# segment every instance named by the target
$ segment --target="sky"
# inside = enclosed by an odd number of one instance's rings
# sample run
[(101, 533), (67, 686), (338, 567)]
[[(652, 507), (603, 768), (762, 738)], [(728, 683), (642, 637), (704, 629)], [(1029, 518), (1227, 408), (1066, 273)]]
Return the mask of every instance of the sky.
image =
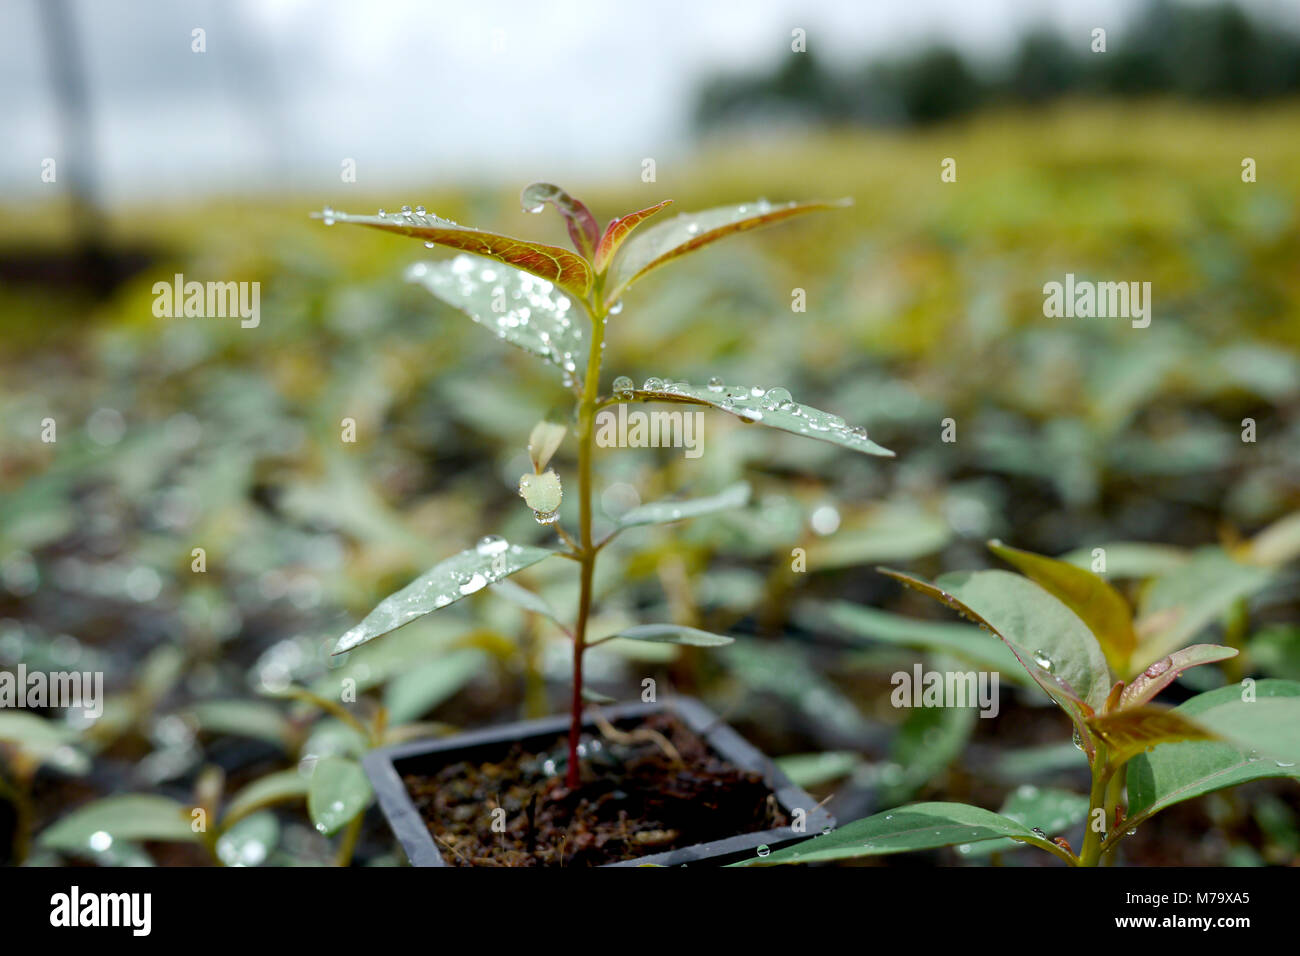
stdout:
[[(935, 39), (950, 42), (977, 58), (995, 58), (1031, 26), (1046, 24), (1087, 38), (1093, 26), (1117, 27), (1136, 8), (1134, 0), (557, 0), (43, 0), (0, 0), (0, 189), (7, 198), (40, 197), (42, 161), (64, 149), (52, 93), (52, 53), (36, 5), (66, 1), (72, 26), (63, 40), (79, 51), (90, 99), (86, 132), (94, 148), (97, 189), (107, 201), (293, 189), (310, 194), (338, 183), (344, 159), (355, 160), (358, 184), (531, 178), (566, 180), (639, 168), (643, 157), (670, 158), (689, 148), (689, 114), (700, 79), (720, 71), (772, 68), (789, 49), (792, 29), (805, 29), (809, 50), (834, 62), (898, 53)], [(1246, 8), (1300, 23), (1298, 0), (1248, 0)], [(205, 31), (206, 52), (192, 51), (194, 29)]]

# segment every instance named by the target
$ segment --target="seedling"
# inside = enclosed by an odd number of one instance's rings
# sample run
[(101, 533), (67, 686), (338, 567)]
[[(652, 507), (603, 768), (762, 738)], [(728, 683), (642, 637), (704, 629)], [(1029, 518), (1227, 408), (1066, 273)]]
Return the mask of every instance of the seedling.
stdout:
[[(556, 366), (575, 401), (568, 422), (541, 422), (530, 432), (529, 451), (533, 472), (520, 478), (519, 491), (539, 523), (554, 529), (559, 549), (514, 543), (494, 534), (440, 563), (383, 602), (338, 641), (334, 654), (346, 652), (549, 558), (559, 556), (577, 563), (581, 589), (573, 625), (558, 620), (536, 594), (512, 585), (497, 589), (502, 596), (555, 621), (573, 641), (572, 690), (566, 785), (574, 788), (580, 781), (579, 744), (584, 703), (583, 660), (586, 650), (615, 638), (703, 646), (728, 645), (732, 638), (672, 624), (648, 624), (593, 638), (588, 632), (593, 609), (593, 574), (599, 552), (615, 536), (629, 527), (670, 522), (746, 504), (748, 486), (729, 489), (709, 498), (647, 504), (627, 514), (598, 536), (593, 514), (595, 419), (599, 409), (622, 402), (663, 402), (719, 409), (747, 421), (830, 442), (870, 455), (893, 455), (839, 417), (794, 401), (787, 389), (728, 385), (715, 378), (702, 385), (650, 377), (638, 388), (626, 376), (615, 379), (609, 394), (600, 393), (607, 321), (622, 312), (622, 297), (636, 281), (661, 266), (733, 234), (846, 203), (755, 203), (717, 208), (646, 225), (670, 204), (667, 200), (613, 220), (603, 230), (585, 205), (554, 185), (535, 182), (520, 193), (524, 210), (539, 213), (549, 203), (563, 216), (575, 251), (461, 226), (416, 207), (364, 217), (326, 209), (317, 215), (328, 225), (345, 221), (423, 240), (427, 247), (446, 246), (465, 253), (449, 261), (415, 264), (407, 277), (496, 333), (498, 337)], [(548, 465), (571, 429), (577, 444), (577, 530), (566, 529), (559, 520), (565, 482)]]
[[(1257, 779), (1272, 777), (1300, 778), (1300, 681), (1246, 680), (1198, 695), (1172, 709), (1152, 703), (1158, 694), (1189, 668), (1236, 657), (1237, 649), (1211, 644), (1169, 647), (1170, 638), (1185, 633), (1176, 618), (1136, 628), (1126, 600), (1104, 577), (1080, 566), (990, 542), (991, 550), (1025, 576), (999, 570), (947, 573), (931, 583), (905, 573), (883, 569), (883, 573), (943, 603), (1002, 640), (1034, 682), (1071, 718), (1075, 744), (1087, 758), (1092, 783), (1087, 799), (1066, 792), (1026, 787), (1017, 792), (1000, 813), (958, 803), (923, 803), (904, 806), (854, 822), (831, 833), (738, 865), (808, 862), (953, 846), (968, 854), (978, 842), (1012, 840), (1037, 847), (1075, 866), (1095, 866), (1152, 815), (1178, 802)], [(1086, 820), (1084, 839), (1077, 854), (1056, 832)]]

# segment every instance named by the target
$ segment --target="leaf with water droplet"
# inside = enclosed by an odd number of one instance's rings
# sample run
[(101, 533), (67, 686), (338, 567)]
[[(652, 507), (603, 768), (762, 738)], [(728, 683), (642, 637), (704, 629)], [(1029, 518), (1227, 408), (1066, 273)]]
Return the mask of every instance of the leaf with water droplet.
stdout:
[(742, 861), (731, 866), (768, 865), (795, 862), (805, 863), (879, 855), (974, 843), (1008, 837), (1030, 841), (1038, 839), (1031, 829), (1017, 821), (985, 809), (958, 803), (930, 802), (904, 806), (845, 824), (833, 831), (773, 852), (769, 856)]
[(469, 256), (459, 256), (449, 261), (416, 263), (407, 270), (407, 280), (420, 284), (442, 301), (461, 311), (508, 343), (544, 358), (569, 375), (577, 375), (587, 364), (586, 322), (577, 312), (571, 299), (552, 284), (520, 270), (500, 265), (484, 266)]
[(1119, 704), (1120, 709), (1138, 706), (1151, 700), (1182, 673), (1189, 668), (1234, 657), (1239, 653), (1236, 649), (1216, 644), (1198, 644), (1181, 649), (1153, 664), (1140, 674), (1122, 691)]
[(508, 544), (504, 550), (493, 554), (483, 554), (476, 548), (467, 549), (444, 560), (399, 591), (386, 598), (363, 620), (340, 638), (332, 653), (337, 654), (350, 650), (400, 627), (424, 615), (449, 605), (474, 592), (554, 555), (554, 551), (537, 547)]
[(296, 768), (268, 774), (253, 781), (240, 790), (227, 804), (222, 820), (222, 827), (230, 827), (241, 819), (266, 807), (306, 798), (308, 790), (308, 778)]
[(1273, 759), (1252, 759), (1251, 750), (1263, 743), (1267, 746), (1274, 733), (1295, 735), (1300, 723), (1300, 682), (1272, 679), (1254, 681), (1254, 702), (1242, 701), (1242, 687), (1234, 684), (1198, 695), (1175, 708), (1175, 712), (1225, 736), (1245, 736), (1247, 740), (1192, 741), (1166, 744), (1134, 757), (1127, 765), (1129, 808), (1128, 825), (1134, 826), (1157, 812), (1182, 801), (1261, 778), (1284, 777), (1300, 781), (1300, 767), (1282, 767)]
[[(1007, 797), (999, 811), (1001, 815), (1030, 827), (1035, 831), (1049, 837), (1057, 835), (1086, 819), (1090, 800), (1084, 795), (1060, 789), (1023, 785), (1018, 787)], [(982, 842), (972, 847), (967, 856), (982, 857), (995, 852), (1015, 850), (1024, 845), (1008, 839)]]
[(324, 757), (317, 761), (310, 779), (307, 799), (309, 815), (317, 831), (327, 836), (334, 834), (365, 808), (373, 795), (369, 782), (360, 764), (353, 760), (339, 757)]
[(279, 842), (280, 828), (276, 815), (268, 810), (247, 817), (222, 833), (216, 845), (217, 856), (228, 866), (256, 866), (263, 863)]
[(72, 852), (90, 848), (105, 849), (113, 842), (124, 840), (141, 840), (175, 842), (194, 842), (200, 835), (191, 829), (190, 808), (172, 799), (152, 794), (127, 794), (110, 797), (87, 804), (73, 811), (42, 831), (38, 839), (39, 845), (51, 849)]
[(593, 262), (597, 274), (604, 273), (617, 252), (635, 228), (642, 222), (664, 209), (673, 200), (664, 201), (614, 220), (609, 223), (598, 244)]
[[(593, 273), (590, 265), (581, 255), (562, 248), (465, 227), (434, 216), (422, 216), (412, 213), (384, 217), (348, 214), (335, 211), (332, 216), (336, 221), (362, 225), (419, 239), (497, 261), (549, 281), (580, 300), (585, 299), (592, 285)], [(313, 218), (327, 218), (322, 214), (313, 214)]]
[(734, 642), (733, 638), (679, 625), (667, 624), (646, 624), (624, 629), (609, 637), (648, 642), (709, 647), (724, 646)]
[(996, 554), (1060, 600), (1086, 624), (1095, 636), (1113, 672), (1126, 678), (1130, 676), (1128, 665), (1137, 641), (1128, 604), (1115, 588), (1099, 575), (1073, 564), (1007, 546), (992, 540), (988, 546)]
[(549, 183), (535, 182), (525, 187), (521, 192), (520, 201), (525, 211), (538, 212), (545, 203), (552, 203), (565, 219), (568, 232), (575, 248), (585, 258), (591, 261), (596, 251), (597, 244), (600, 240), (600, 229), (595, 218), (584, 204), (559, 187)]
[(638, 389), (634, 390), (630, 399), (701, 405), (725, 411), (749, 423), (758, 423), (794, 434), (824, 441), (866, 454), (893, 457), (895, 453), (870, 441), (864, 428), (848, 425), (839, 416), (790, 401), (787, 406), (765, 407), (762, 399), (772, 390), (732, 386), (697, 386), (684, 383), (673, 383), (651, 377)]
[(844, 201), (771, 204), (762, 201), (734, 206), (719, 207), (695, 213), (686, 213), (639, 231), (625, 243), (621, 254), (614, 263), (605, 294), (605, 303), (617, 301), (631, 284), (649, 272), (675, 259), (728, 236), (806, 213), (851, 205), (851, 200)]
[(751, 490), (748, 482), (739, 482), (714, 495), (681, 501), (658, 501), (639, 506), (625, 513), (617, 522), (620, 528), (667, 523), (701, 516), (721, 511), (743, 507), (749, 502)]
[(1108, 760), (1111, 766), (1118, 767), (1136, 755), (1160, 744), (1183, 741), (1216, 739), (1215, 733), (1175, 710), (1147, 704), (1088, 718), (1087, 723), (1094, 733), (1106, 743), (1108, 748)]

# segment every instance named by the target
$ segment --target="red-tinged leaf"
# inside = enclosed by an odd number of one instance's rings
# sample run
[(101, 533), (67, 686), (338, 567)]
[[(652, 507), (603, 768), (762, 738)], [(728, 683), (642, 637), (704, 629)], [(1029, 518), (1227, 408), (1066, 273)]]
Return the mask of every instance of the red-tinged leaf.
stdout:
[(597, 274), (603, 273), (613, 259), (615, 254), (630, 234), (640, 223), (656, 214), (673, 202), (669, 199), (610, 222), (598, 244), (593, 262)]
[(613, 304), (632, 283), (659, 266), (725, 237), (810, 212), (847, 206), (852, 202), (846, 199), (833, 202), (814, 202), (774, 205), (763, 201), (735, 206), (720, 207), (696, 213), (683, 214), (640, 231), (627, 242), (614, 265), (612, 280), (607, 286), (605, 304)]
[(311, 215), (328, 223), (343, 222), (362, 225), (419, 239), (499, 261), (549, 281), (579, 300), (585, 300), (593, 282), (593, 274), (589, 263), (579, 255), (563, 248), (505, 236), (463, 226), (434, 216), (400, 212), (383, 216), (353, 215), (337, 211), (328, 211)]
[(1214, 740), (1219, 738), (1213, 732), (1174, 710), (1147, 705), (1088, 718), (1087, 724), (1108, 747), (1108, 762), (1114, 767), (1118, 767), (1133, 757), (1163, 743), (1200, 740)]
[(1151, 700), (1163, 689), (1171, 683), (1184, 671), (1192, 667), (1234, 657), (1239, 653), (1236, 649), (1220, 645), (1208, 644), (1197, 644), (1179, 650), (1153, 663), (1126, 688), (1121, 696), (1119, 707), (1123, 709), (1139, 706)]
[(1056, 597), (1074, 612), (1093, 632), (1112, 670), (1121, 675), (1127, 675), (1128, 662), (1137, 644), (1131, 612), (1127, 603), (1117, 590), (1104, 579), (1091, 571), (1066, 562), (1006, 546), (995, 540), (988, 544), (992, 551)]
[(552, 203), (565, 219), (568, 231), (575, 248), (586, 260), (591, 260), (600, 239), (600, 229), (595, 218), (584, 204), (559, 187), (549, 183), (537, 182), (524, 188), (521, 192), (520, 201), (525, 211), (538, 213), (547, 202)]

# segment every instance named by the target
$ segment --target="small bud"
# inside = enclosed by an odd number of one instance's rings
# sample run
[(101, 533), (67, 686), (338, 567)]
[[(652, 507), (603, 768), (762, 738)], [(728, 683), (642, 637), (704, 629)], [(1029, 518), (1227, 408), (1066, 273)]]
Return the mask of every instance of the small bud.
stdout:
[(566, 433), (566, 426), (545, 420), (537, 423), (530, 434), (528, 448), (530, 459), (537, 474), (541, 474), (560, 445)]

